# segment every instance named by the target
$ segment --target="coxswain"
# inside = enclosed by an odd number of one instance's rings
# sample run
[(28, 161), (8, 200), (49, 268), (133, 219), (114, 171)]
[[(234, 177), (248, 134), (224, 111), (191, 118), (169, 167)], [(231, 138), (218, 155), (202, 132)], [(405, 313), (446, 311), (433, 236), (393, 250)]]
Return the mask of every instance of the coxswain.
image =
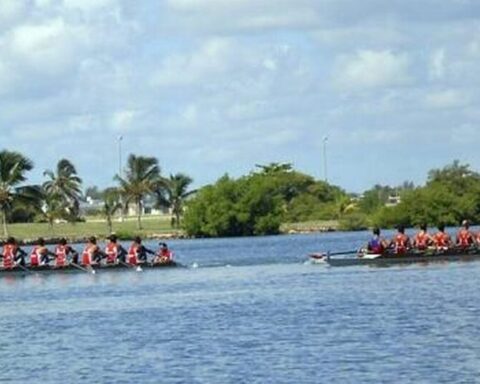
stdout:
[(125, 262), (125, 256), (127, 252), (121, 245), (117, 243), (117, 236), (113, 234), (108, 237), (109, 242), (106, 245), (104, 253), (106, 254), (106, 264), (116, 264), (120, 260), (121, 262)]
[(60, 267), (58, 268), (64, 267), (68, 265), (68, 258), (67, 260), (68, 255), (72, 255), (72, 261), (74, 264), (78, 264), (78, 252), (71, 247), (67, 242), (65, 238), (61, 238), (58, 244), (55, 249), (55, 259), (56, 257), (55, 267)]
[(415, 236), (413, 242), (413, 247), (417, 249), (418, 250), (423, 251), (433, 244), (433, 240), (432, 238), (428, 233), (427, 229), (427, 225), (424, 223), (420, 225), (420, 229), (419, 231)]
[(25, 261), (25, 257), (27, 253), (19, 247), (15, 238), (13, 237), (9, 237), (3, 246), (3, 251), (0, 257), (3, 258), (3, 268), (10, 269), (14, 267), (17, 262), (24, 267), (26, 265)]
[(49, 256), (55, 256), (55, 254), (49, 250), (45, 245), (45, 241), (41, 236), (37, 241), (31, 252), (30, 257), (30, 267), (37, 267), (41, 265), (49, 265), (50, 260)]
[(159, 242), (160, 248), (155, 255), (153, 262), (155, 264), (165, 264), (170, 263), (173, 259), (173, 253), (168, 247), (166, 243), (161, 242), (160, 244)]
[(88, 239), (88, 240), (86, 245), (82, 253), (82, 265), (87, 265), (96, 264), (100, 263), (101, 260), (104, 255), (102, 251), (99, 248), (97, 244), (96, 237), (92, 236)]
[(155, 253), (151, 250), (145, 247), (141, 243), (141, 238), (137, 235), (134, 239), (132, 244), (129, 249), (127, 259), (128, 264), (133, 265), (137, 265), (138, 262), (147, 262), (147, 253), (154, 255)]
[(368, 243), (366, 249), (367, 249), (367, 253), (372, 254), (383, 254), (388, 246), (388, 244), (386, 240), (381, 237), (380, 233), (380, 229), (376, 226), (372, 231), (372, 237)]
[(474, 239), (473, 235), (469, 229), (469, 221), (467, 220), (463, 220), (462, 223), (462, 228), (457, 232), (456, 241), (456, 245), (460, 248), (464, 249), (468, 248), (474, 244)]
[(432, 239), (435, 246), (437, 250), (439, 250), (443, 251), (448, 249), (451, 245), (451, 239), (450, 235), (446, 232), (445, 231), (445, 225), (443, 224), (439, 224), (437, 228), (438, 228), (438, 232), (433, 235)]
[(405, 254), (410, 247), (410, 241), (409, 237), (405, 234), (405, 229), (403, 225), (399, 225), (397, 228), (397, 233), (392, 240), (393, 249), (395, 254)]

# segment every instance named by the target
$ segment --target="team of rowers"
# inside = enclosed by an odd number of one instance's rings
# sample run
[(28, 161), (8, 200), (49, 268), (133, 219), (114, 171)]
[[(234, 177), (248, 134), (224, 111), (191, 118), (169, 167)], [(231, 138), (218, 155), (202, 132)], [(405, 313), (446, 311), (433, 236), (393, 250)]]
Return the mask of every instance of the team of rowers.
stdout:
[[(97, 239), (93, 236), (89, 238), (81, 254), (68, 244), (65, 238), (60, 239), (53, 252), (46, 247), (44, 238), (39, 238), (33, 247), (29, 256), (30, 262), (28, 265), (31, 268), (47, 265), (60, 268), (66, 267), (71, 264), (75, 266), (88, 266), (102, 264), (117, 264), (119, 263), (134, 266), (140, 263), (150, 262), (154, 264), (165, 263), (169, 263), (173, 261), (173, 253), (168, 247), (166, 243), (159, 243), (160, 247), (156, 253), (142, 245), (142, 241), (140, 237), (135, 237), (127, 252), (117, 240), (117, 236), (110, 235), (103, 251), (97, 244)], [(21, 249), (14, 237), (9, 237), (3, 245), (3, 251), (0, 256), (3, 260), (3, 269), (10, 269), (17, 265), (26, 268), (28, 253)], [(153, 257), (149, 262), (147, 254), (153, 255)]]
[(366, 248), (367, 253), (376, 254), (381, 254), (388, 250), (392, 250), (396, 254), (403, 254), (412, 249), (420, 251), (424, 251), (428, 249), (432, 249), (444, 251), (454, 246), (461, 249), (466, 249), (476, 245), (480, 246), (480, 232), (476, 233), (472, 232), (469, 228), (469, 224), (468, 220), (463, 220), (461, 229), (457, 232), (454, 242), (451, 237), (445, 230), (445, 226), (442, 224), (438, 226), (438, 231), (432, 235), (428, 233), (426, 224), (420, 225), (420, 229), (412, 239), (405, 233), (405, 229), (402, 225), (397, 227), (397, 232), (389, 242), (380, 236), (380, 231), (377, 227), (373, 229), (373, 235)]

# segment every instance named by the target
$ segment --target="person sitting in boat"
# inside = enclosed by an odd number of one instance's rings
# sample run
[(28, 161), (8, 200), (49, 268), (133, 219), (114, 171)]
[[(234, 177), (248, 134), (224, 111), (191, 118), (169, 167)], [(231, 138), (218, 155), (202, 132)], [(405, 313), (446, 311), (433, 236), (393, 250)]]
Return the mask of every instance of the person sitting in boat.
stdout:
[(117, 241), (117, 236), (113, 234), (108, 237), (109, 242), (106, 245), (104, 253), (106, 254), (106, 264), (116, 264), (119, 260), (125, 263), (125, 256), (127, 252)]
[(35, 246), (34, 246), (30, 255), (30, 267), (37, 267), (41, 265), (49, 265), (50, 260), (49, 256), (55, 257), (55, 254), (48, 249), (45, 245), (45, 241), (41, 236), (37, 241)]
[(395, 254), (397, 254), (401, 255), (406, 253), (411, 247), (410, 239), (405, 233), (405, 229), (403, 225), (399, 225), (397, 228), (397, 233), (392, 240), (391, 245), (392, 243), (393, 249)]
[(138, 235), (134, 239), (132, 244), (129, 249), (128, 254), (128, 264), (133, 265), (137, 265), (138, 262), (147, 262), (147, 254), (151, 254), (154, 255), (155, 253), (151, 250), (145, 247), (141, 244), (142, 240)]
[(56, 260), (55, 265), (57, 267), (63, 267), (67, 266), (68, 262), (67, 257), (72, 254), (72, 261), (74, 264), (78, 264), (78, 252), (71, 247), (71, 246), (67, 244), (67, 240), (65, 238), (61, 238), (58, 244), (55, 248), (55, 252), (54, 252)]
[(92, 236), (88, 240), (86, 245), (82, 253), (82, 265), (87, 265), (96, 264), (100, 263), (101, 259), (105, 256), (98, 246), (97, 244), (96, 237)]
[(26, 252), (19, 247), (17, 242), (14, 237), (9, 237), (3, 245), (3, 251), (0, 256), (3, 260), (3, 268), (10, 269), (14, 267), (16, 263), (21, 264), (19, 265), (25, 266), (26, 264), (25, 260)]
[(469, 229), (469, 221), (467, 220), (463, 220), (462, 224), (462, 228), (457, 232), (456, 240), (456, 244), (458, 247), (463, 249), (471, 247), (474, 243), (474, 238), (472, 233)]
[(388, 242), (380, 236), (380, 230), (378, 227), (374, 227), (372, 231), (372, 237), (368, 243), (366, 249), (368, 254), (382, 254), (388, 247)]
[(432, 239), (435, 246), (437, 250), (443, 251), (448, 249), (451, 245), (451, 239), (450, 235), (446, 232), (445, 231), (445, 225), (442, 223), (438, 225), (438, 232), (433, 235)]
[(418, 250), (423, 251), (433, 244), (433, 240), (427, 230), (427, 226), (424, 222), (420, 225), (420, 229), (419, 231), (415, 236), (413, 242), (413, 247), (417, 249)]
[(160, 248), (155, 255), (153, 262), (155, 264), (166, 264), (172, 261), (173, 259), (173, 253), (168, 247), (166, 243), (161, 242), (160, 244), (159, 242)]

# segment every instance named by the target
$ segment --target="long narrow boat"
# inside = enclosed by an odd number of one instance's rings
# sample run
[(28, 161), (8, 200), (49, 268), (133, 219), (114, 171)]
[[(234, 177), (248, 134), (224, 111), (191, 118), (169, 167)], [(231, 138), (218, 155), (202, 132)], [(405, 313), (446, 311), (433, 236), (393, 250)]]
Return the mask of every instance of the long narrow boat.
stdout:
[(355, 257), (347, 257), (340, 255), (333, 257), (327, 254), (323, 255), (319, 254), (313, 254), (309, 256), (315, 263), (325, 263), (330, 266), (340, 267), (341, 266), (368, 266), (385, 267), (395, 265), (422, 263), (466, 262), (471, 261), (480, 261), (480, 249), (475, 248), (469, 249), (451, 249), (442, 251), (428, 250), (423, 252), (419, 251), (412, 251), (401, 255), (389, 253), (377, 255), (367, 254), (361, 254)]
[(170, 268), (182, 266), (175, 261), (171, 261), (166, 263), (141, 263), (135, 266), (124, 263), (110, 264), (99, 264), (88, 266), (69, 264), (64, 267), (56, 267), (48, 265), (44, 265), (35, 267), (17, 265), (12, 268), (0, 268), (0, 277), (13, 276), (18, 276), (30, 274), (59, 274), (82, 273), (95, 273), (100, 272), (100, 273), (112, 271), (145, 270), (151, 270), (161, 268)]

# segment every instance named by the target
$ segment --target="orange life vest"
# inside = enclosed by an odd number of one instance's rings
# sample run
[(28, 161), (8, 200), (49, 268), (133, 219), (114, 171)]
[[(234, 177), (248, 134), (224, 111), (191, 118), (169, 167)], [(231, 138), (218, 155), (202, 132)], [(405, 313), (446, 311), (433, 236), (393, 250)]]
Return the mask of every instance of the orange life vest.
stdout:
[(139, 246), (135, 244), (132, 244), (129, 249), (128, 254), (128, 263), (132, 265), (137, 265), (138, 261), (138, 254)]
[(107, 263), (115, 263), (117, 259), (118, 255), (118, 245), (115, 243), (109, 243), (106, 245), (105, 252), (107, 256), (107, 260), (106, 258)]
[(31, 254), (30, 255), (30, 266), (35, 267), (39, 266), (41, 259), (41, 252), (40, 254), (41, 247), (37, 246), (35, 246), (32, 250)]
[(55, 265), (58, 267), (62, 267), (66, 265), (67, 259), (67, 251), (68, 247), (65, 245), (60, 245), (62, 244), (58, 245), (57, 246), (55, 250), (56, 257), (56, 261)]
[(447, 234), (443, 232), (438, 232), (433, 236), (433, 240), (434, 242), (437, 247), (447, 247), (448, 245), (448, 238), (449, 238)]
[(422, 250), (426, 249), (428, 245), (429, 236), (428, 236), (427, 232), (421, 231), (415, 236), (415, 244), (417, 248), (417, 249)]
[(9, 244), (5, 244), (3, 248), (3, 266), (5, 269), (9, 269), (13, 268), (14, 264), (15, 252), (16, 254), (17, 246), (15, 245)]
[(407, 249), (408, 237), (407, 235), (400, 233), (399, 233), (395, 236), (394, 241), (395, 251), (397, 254), (401, 254), (405, 253)]
[(82, 254), (82, 265), (91, 265), (93, 257), (93, 253), (96, 248), (96, 245), (92, 244), (88, 245), (86, 245)]
[(469, 230), (463, 228), (458, 232), (457, 239), (458, 245), (461, 247), (465, 247), (463, 248), (469, 247), (472, 242), (472, 236)]

